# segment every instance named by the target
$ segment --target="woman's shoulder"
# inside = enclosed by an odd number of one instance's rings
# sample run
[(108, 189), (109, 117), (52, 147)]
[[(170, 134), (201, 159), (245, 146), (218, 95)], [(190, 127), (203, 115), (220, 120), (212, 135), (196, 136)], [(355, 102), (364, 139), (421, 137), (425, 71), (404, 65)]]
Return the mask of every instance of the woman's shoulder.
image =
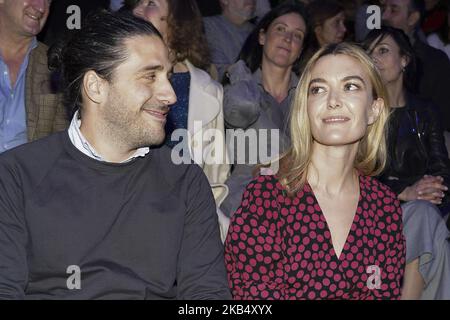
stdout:
[(390, 199), (383, 202), (393, 203), (398, 200), (397, 196), (390, 188), (390, 187), (383, 183), (375, 177), (365, 175), (361, 175), (360, 180), (363, 187), (361, 191), (362, 195), (366, 197), (378, 199)]
[(281, 191), (284, 189), (279, 180), (277, 176), (273, 174), (259, 174), (259, 175), (249, 182), (247, 186), (247, 189), (260, 189)]

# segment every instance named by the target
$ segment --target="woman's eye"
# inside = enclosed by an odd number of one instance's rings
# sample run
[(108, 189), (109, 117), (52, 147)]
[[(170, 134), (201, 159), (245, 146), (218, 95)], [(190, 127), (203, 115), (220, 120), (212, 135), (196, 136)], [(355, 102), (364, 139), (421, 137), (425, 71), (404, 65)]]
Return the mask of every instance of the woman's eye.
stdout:
[(314, 95), (324, 92), (324, 89), (321, 87), (311, 87), (310, 89), (310, 93)]
[(286, 28), (285, 30), (285, 27), (281, 26), (278, 26), (276, 30), (280, 32), (285, 32)]
[(151, 6), (155, 5), (155, 2), (151, 0), (149, 2), (148, 0), (147, 6)]
[(351, 91), (358, 90), (360, 88), (357, 84), (351, 83), (349, 83), (345, 85), (344, 88), (347, 91)]
[(295, 38), (299, 40), (302, 40), (303, 39), (303, 35), (299, 33), (295, 33), (297, 34), (294, 34)]
[(380, 54), (384, 54), (390, 51), (386, 48), (380, 48), (379, 51)]

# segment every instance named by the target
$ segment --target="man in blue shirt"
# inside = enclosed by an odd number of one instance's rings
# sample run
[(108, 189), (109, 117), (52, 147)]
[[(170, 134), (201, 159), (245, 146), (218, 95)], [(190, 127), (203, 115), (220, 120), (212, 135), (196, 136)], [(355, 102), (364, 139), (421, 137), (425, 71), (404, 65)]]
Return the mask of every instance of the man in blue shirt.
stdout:
[(29, 141), (43, 137), (53, 132), (61, 130), (66, 127), (65, 113), (61, 103), (60, 96), (56, 95), (51, 85), (50, 74), (47, 65), (46, 47), (36, 41), (36, 36), (42, 29), (46, 21), (49, 11), (50, 0), (17, 1), (13, 0), (0, 0), (0, 153)]

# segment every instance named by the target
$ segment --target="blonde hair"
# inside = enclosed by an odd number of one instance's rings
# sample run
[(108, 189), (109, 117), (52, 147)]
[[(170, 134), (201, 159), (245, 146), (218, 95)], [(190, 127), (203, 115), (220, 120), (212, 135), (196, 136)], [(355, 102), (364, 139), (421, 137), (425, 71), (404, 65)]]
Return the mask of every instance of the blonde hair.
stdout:
[(301, 189), (306, 182), (307, 172), (311, 159), (313, 140), (307, 111), (308, 93), (312, 70), (320, 58), (329, 55), (345, 55), (356, 59), (362, 66), (369, 76), (372, 86), (374, 100), (380, 98), (384, 100), (384, 106), (375, 122), (369, 125), (365, 135), (360, 141), (356, 157), (353, 165), (361, 174), (372, 176), (380, 174), (385, 166), (387, 154), (385, 136), (387, 121), (389, 116), (388, 97), (380, 76), (370, 57), (358, 46), (346, 43), (327, 45), (320, 49), (308, 62), (300, 79), (291, 108), (290, 122), (291, 146), (280, 158), (279, 182), (292, 194)]

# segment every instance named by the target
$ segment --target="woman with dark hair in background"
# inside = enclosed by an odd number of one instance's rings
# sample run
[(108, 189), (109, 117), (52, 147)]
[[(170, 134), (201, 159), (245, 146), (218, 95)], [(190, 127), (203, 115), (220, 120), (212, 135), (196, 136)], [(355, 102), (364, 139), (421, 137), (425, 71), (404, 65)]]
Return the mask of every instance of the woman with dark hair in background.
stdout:
[[(231, 216), (238, 207), (245, 187), (251, 180), (253, 176), (252, 172), (254, 163), (250, 159), (259, 155), (266, 146), (265, 155), (275, 157), (289, 145), (289, 138), (287, 121), (294, 92), (299, 79), (293, 71), (295, 66), (299, 63), (304, 41), (307, 31), (303, 6), (291, 3), (287, 3), (276, 7), (263, 17), (244, 45), (239, 61), (228, 69), (229, 84), (225, 86), (224, 101), (224, 110), (226, 127), (234, 129), (242, 129), (251, 136), (256, 136), (259, 142), (254, 141), (245, 146), (245, 156), (250, 160), (238, 161), (244, 157), (236, 152), (237, 142), (231, 139), (234, 146), (229, 149), (234, 155), (235, 165), (232, 173), (227, 182), (230, 191), (221, 208), (225, 214)], [(270, 131), (265, 138), (261, 129), (266, 129)], [(261, 162), (260, 157), (256, 162)], [(280, 135), (275, 135), (274, 131)]]
[(450, 235), (436, 205), (441, 209), (443, 216), (449, 212), (449, 198), (446, 194), (450, 181), (450, 163), (444, 141), (443, 132), (437, 109), (430, 101), (424, 100), (410, 93), (411, 87), (414, 82), (414, 52), (407, 36), (403, 31), (390, 27), (383, 27), (369, 33), (363, 45), (371, 56), (380, 73), (387, 90), (392, 110), (390, 118), (387, 143), (388, 147), (388, 161), (380, 180), (391, 188), (403, 203), (404, 234), (407, 242), (407, 263), (403, 291), (403, 299), (450, 299), (450, 244), (447, 240)]
[(345, 15), (345, 8), (335, 0), (322, 0), (318, 1), (312, 1), (307, 7), (309, 20), (311, 31), (311, 35), (306, 56), (304, 62), (306, 64), (308, 59), (320, 48), (328, 44), (336, 44), (344, 41), (347, 30), (345, 23), (346, 16)]
[[(158, 29), (169, 48), (170, 57), (173, 64), (173, 73), (171, 82), (177, 96), (177, 102), (171, 106), (167, 119), (166, 130), (166, 145), (173, 147), (180, 143), (177, 129), (185, 129), (190, 138), (183, 136), (183, 144), (189, 143), (188, 147), (195, 162), (201, 166), (211, 185), (218, 208), (227, 193), (227, 189), (224, 183), (228, 176), (230, 167), (226, 160), (224, 126), (222, 102), (223, 98), (223, 90), (221, 85), (212, 79), (210, 75), (206, 72), (210, 67), (207, 45), (203, 32), (201, 15), (195, 0), (125, 0), (123, 10), (132, 11), (134, 15), (138, 16), (150, 22)], [(218, 210), (222, 239), (225, 235), (228, 224), (228, 220)], [(209, 129), (214, 129), (221, 132), (222, 136), (216, 135), (214, 140), (204, 140), (203, 133)], [(215, 156), (221, 159), (205, 158)]]

